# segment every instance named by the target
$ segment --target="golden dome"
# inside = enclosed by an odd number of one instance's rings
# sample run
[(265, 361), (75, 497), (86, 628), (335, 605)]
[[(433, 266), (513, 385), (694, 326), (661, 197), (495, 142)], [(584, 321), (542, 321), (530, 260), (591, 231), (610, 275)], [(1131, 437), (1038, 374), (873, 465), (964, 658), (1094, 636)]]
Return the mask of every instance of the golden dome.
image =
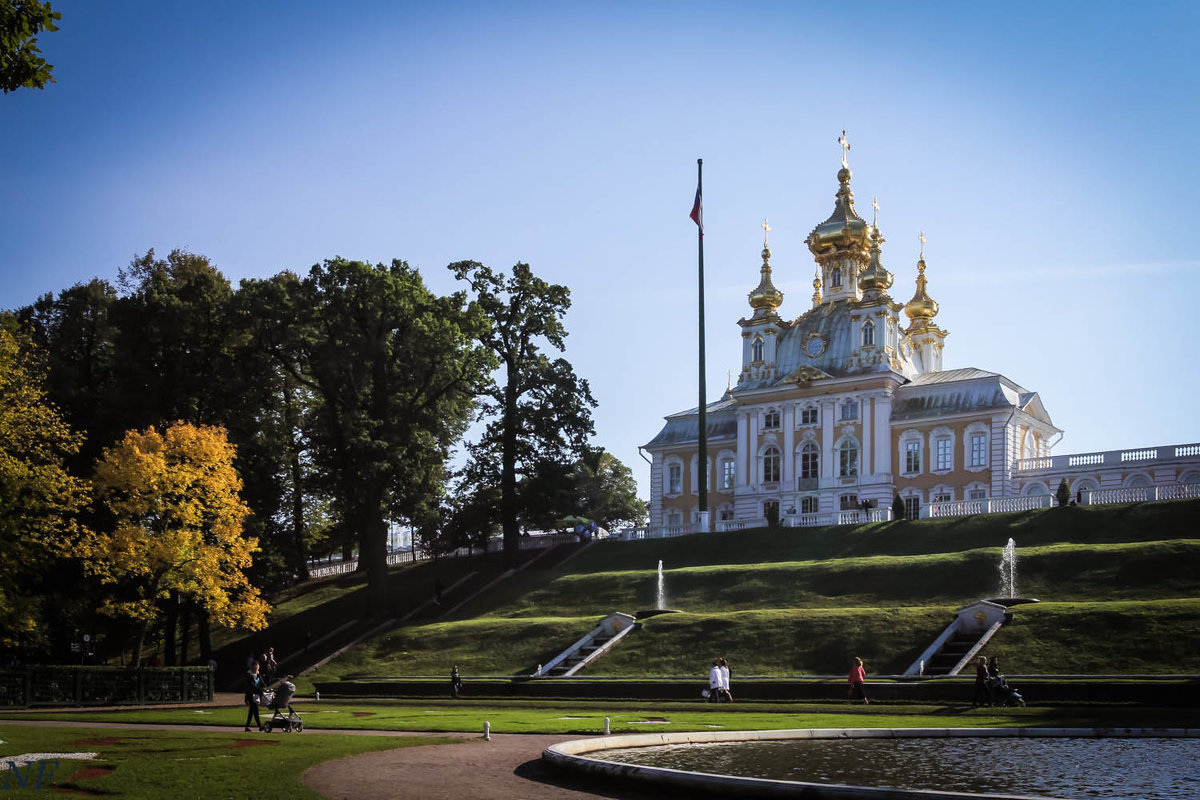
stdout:
[(749, 295), (749, 304), (756, 312), (755, 316), (775, 312), (783, 302), (783, 294), (773, 284), (771, 280), (771, 267), (770, 262), (771, 250), (765, 245), (761, 253), (763, 262), (760, 272), (761, 276), (760, 283)]
[(838, 171), (839, 189), (835, 197), (835, 209), (829, 218), (815, 227), (805, 241), (814, 256), (820, 256), (836, 252), (856, 252), (865, 256), (870, 245), (871, 237), (870, 226), (855, 212), (853, 192), (850, 187), (851, 172), (846, 166)]
[(937, 315), (939, 308), (938, 303), (927, 295), (927, 280), (925, 276), (926, 263), (923, 257), (918, 262), (918, 276), (916, 280), (917, 287), (916, 294), (905, 306), (905, 315), (914, 323), (921, 321), (927, 322)]
[(894, 278), (892, 274), (884, 268), (881, 262), (881, 245), (885, 240), (881, 235), (878, 228), (873, 226), (873, 231), (869, 263), (866, 269), (860, 274), (858, 284), (860, 290), (865, 293), (883, 293), (893, 285)]

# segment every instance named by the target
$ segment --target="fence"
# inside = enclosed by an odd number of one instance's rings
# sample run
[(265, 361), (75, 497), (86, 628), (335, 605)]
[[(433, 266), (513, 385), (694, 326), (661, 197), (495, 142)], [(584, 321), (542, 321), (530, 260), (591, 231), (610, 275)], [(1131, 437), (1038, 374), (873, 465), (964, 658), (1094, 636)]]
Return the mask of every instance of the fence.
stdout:
[(76, 666), (29, 666), (0, 669), (0, 707), (133, 705), (210, 702), (214, 695), (214, 671), (209, 667), (180, 667), (129, 669), (114, 667)]
[[(579, 537), (573, 533), (555, 533), (519, 537), (518, 550), (530, 550), (541, 549), (564, 543), (574, 543), (579, 541)], [(348, 560), (323, 565), (318, 561), (309, 563), (309, 578), (314, 579), (355, 572), (359, 562), (356, 557)], [(391, 565), (429, 560), (434, 557), (427, 551), (418, 549), (391, 553), (387, 557), (387, 564)], [(468, 556), (473, 553), (493, 552), (502, 548), (502, 541), (494, 538), (485, 549), (461, 547), (438, 556), (451, 558)]]

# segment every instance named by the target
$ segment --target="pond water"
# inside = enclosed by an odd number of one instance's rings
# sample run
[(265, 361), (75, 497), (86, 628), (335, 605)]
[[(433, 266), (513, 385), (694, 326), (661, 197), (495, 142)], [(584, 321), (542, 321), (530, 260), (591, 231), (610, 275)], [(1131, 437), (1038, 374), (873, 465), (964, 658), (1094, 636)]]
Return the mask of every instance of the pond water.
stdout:
[(1119, 738), (941, 738), (884, 740), (876, 739), (798, 740), (671, 745), (606, 751), (590, 755), (609, 761), (709, 773), (818, 783), (982, 793), (1014, 794), (1076, 799), (1133, 800), (1195, 800), (1200, 797), (1200, 739), (1150, 738), (1127, 739)]

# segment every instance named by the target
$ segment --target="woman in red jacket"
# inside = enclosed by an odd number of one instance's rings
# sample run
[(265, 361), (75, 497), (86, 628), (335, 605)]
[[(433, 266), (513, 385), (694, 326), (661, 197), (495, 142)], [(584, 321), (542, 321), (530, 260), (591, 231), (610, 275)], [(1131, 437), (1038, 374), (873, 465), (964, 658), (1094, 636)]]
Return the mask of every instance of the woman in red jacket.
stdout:
[(848, 699), (862, 699), (864, 704), (868, 704), (869, 700), (865, 693), (865, 672), (861, 657), (855, 657), (852, 662), (848, 677)]

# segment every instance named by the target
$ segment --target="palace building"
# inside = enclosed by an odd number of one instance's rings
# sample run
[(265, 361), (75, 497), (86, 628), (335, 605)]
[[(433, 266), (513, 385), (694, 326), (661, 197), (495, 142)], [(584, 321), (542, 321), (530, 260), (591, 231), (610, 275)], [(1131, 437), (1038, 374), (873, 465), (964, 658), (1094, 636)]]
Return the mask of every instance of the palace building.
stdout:
[(736, 383), (706, 408), (709, 520), (701, 520), (698, 499), (699, 409), (669, 415), (662, 430), (644, 447), (651, 460), (650, 527), (735, 529), (774, 519), (796, 526), (889, 518), (896, 495), (902, 499), (907, 517), (1046, 506), (1063, 477), (1081, 503), (1097, 491), (1200, 484), (1200, 444), (1053, 458), (1050, 450), (1059, 433), (1040, 396), (1003, 375), (975, 368), (942, 370), (943, 352), (949, 333), (937, 323), (939, 306), (930, 294), (923, 233), (913, 292), (907, 302), (880, 256), (884, 240), (874, 218), (869, 224), (856, 212), (843, 136), (843, 156), (832, 215), (812, 229), (805, 241), (816, 262), (811, 308), (792, 320), (780, 315), (784, 296), (773, 284), (766, 222), (759, 284), (748, 294), (749, 312), (741, 321), (742, 362)]

